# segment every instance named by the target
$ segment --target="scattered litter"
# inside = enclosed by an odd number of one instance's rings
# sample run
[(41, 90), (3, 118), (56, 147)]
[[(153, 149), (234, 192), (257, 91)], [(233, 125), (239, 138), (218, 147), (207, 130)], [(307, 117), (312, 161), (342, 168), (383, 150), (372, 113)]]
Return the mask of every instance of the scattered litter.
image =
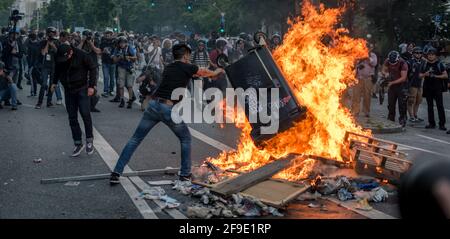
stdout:
[(141, 198), (143, 198), (151, 200), (155, 200), (162, 199), (160, 198), (166, 195), (166, 194), (165, 190), (160, 187), (151, 187), (142, 191), (139, 196)]
[(5, 181), (4, 185), (8, 185), (7, 181), (6, 183)]
[(42, 161), (42, 159), (40, 158), (36, 158), (32, 161), (35, 163), (41, 163)]
[(14, 182), (14, 179), (10, 179), (11, 182)]
[(350, 193), (347, 189), (343, 188), (339, 189), (339, 190), (337, 194), (339, 200), (342, 201), (347, 201), (353, 199), (353, 197), (352, 193)]
[(369, 205), (369, 204), (367, 199), (363, 199), (358, 201), (358, 205), (354, 208), (356, 209), (366, 211), (370, 211), (374, 209)]
[(212, 210), (208, 208), (202, 207), (195, 206), (191, 207), (188, 207), (186, 213), (189, 218), (210, 219), (209, 218), (213, 217), (213, 215), (211, 212)]
[(355, 198), (360, 199), (366, 200), (368, 201), (377, 203), (386, 201), (388, 197), (388, 193), (383, 189), (384, 188), (378, 187), (369, 192), (365, 191), (359, 191), (354, 193)]
[(170, 197), (166, 195), (161, 197), (160, 196), (160, 200), (165, 202), (166, 204), (166, 208), (173, 209), (171, 208), (176, 208), (180, 206), (180, 204), (177, 200)]
[(192, 190), (192, 183), (188, 181), (175, 181), (174, 184), (175, 185), (171, 188), (179, 192), (184, 195), (190, 195)]
[(375, 181), (373, 181), (369, 183), (356, 183), (356, 187), (360, 190), (362, 190), (369, 191), (379, 187), (380, 185), (380, 183)]
[(158, 186), (169, 185), (173, 185), (174, 181), (170, 180), (162, 180), (160, 181), (148, 181), (149, 184), (153, 186)]
[(80, 185), (80, 182), (78, 181), (70, 181), (64, 184), (66, 186), (75, 187)]

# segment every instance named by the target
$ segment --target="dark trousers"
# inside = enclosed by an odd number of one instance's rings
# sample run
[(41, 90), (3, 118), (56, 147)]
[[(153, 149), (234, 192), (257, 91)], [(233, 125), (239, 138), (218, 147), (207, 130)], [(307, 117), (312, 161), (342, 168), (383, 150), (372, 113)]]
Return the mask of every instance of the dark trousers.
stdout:
[(443, 93), (440, 91), (435, 91), (433, 92), (427, 92), (426, 101), (427, 99), (428, 111), (428, 120), (430, 125), (432, 126), (436, 126), (436, 124), (434, 112), (434, 100), (436, 103), (439, 119), (439, 126), (445, 126), (446, 122), (445, 109), (444, 110), (443, 99)]
[(407, 94), (405, 94), (404, 88), (399, 86), (395, 86), (390, 87), (388, 91), (388, 108), (389, 112), (388, 117), (389, 120), (395, 122), (396, 120), (396, 104), (398, 104), (400, 118), (399, 116), (399, 123), (403, 125), (406, 124), (407, 116)]
[(93, 129), (91, 116), (90, 111), (90, 99), (86, 88), (78, 91), (74, 92), (65, 91), (65, 97), (66, 109), (68, 113), (69, 117), (69, 121), (72, 133), (72, 135), (75, 145), (82, 145), (82, 132), (78, 120), (78, 112), (79, 112), (84, 123), (85, 128), (86, 140), (88, 142), (93, 142)]

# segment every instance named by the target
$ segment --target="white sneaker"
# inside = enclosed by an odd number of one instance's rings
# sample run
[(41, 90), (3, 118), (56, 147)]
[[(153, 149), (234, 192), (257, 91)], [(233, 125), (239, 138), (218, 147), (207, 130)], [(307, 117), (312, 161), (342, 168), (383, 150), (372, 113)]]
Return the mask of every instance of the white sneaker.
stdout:
[(62, 105), (62, 100), (57, 100), (56, 105)]

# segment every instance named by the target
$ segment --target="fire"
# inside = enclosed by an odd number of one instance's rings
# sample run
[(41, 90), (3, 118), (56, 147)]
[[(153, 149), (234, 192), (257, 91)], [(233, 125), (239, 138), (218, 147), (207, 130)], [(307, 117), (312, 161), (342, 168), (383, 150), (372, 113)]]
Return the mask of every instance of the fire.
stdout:
[[(251, 128), (249, 124), (241, 125), (242, 131), (237, 151), (230, 153), (223, 153), (217, 158), (209, 160), (214, 164), (225, 169), (238, 169), (242, 171), (250, 171), (265, 165), (275, 158), (279, 158), (292, 153), (321, 156), (341, 161), (345, 144), (344, 139), (347, 131), (365, 135), (371, 134), (358, 126), (348, 109), (341, 103), (341, 98), (345, 90), (356, 82), (354, 65), (357, 60), (367, 57), (368, 53), (365, 40), (359, 39), (354, 39), (346, 35), (347, 30), (342, 28), (336, 29), (339, 17), (345, 9), (325, 9), (323, 5), (317, 10), (308, 0), (303, 3), (302, 16), (288, 22), (292, 26), (285, 36), (284, 43), (272, 53), (299, 102), (308, 108), (307, 118), (298, 123), (292, 128), (278, 135), (266, 143), (263, 148), (256, 148), (250, 136)], [(314, 166), (315, 160), (299, 157), (292, 167), (278, 174), (277, 177), (292, 180), (297, 180), (305, 178)]]

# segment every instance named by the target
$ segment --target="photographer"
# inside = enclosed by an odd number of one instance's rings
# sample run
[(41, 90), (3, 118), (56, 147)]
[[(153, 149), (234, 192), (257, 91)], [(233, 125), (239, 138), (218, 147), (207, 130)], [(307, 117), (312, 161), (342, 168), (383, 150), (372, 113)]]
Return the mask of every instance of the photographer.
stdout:
[(100, 48), (102, 52), (102, 67), (104, 83), (104, 88), (102, 96), (106, 98), (113, 95), (115, 84), (116, 66), (113, 61), (112, 57), (112, 53), (115, 45), (114, 44), (113, 32), (110, 30), (106, 30), (103, 38), (101, 39)]
[(122, 36), (118, 40), (118, 47), (114, 50), (113, 57), (113, 62), (118, 65), (117, 74), (118, 72), (117, 80), (117, 84), (120, 101), (120, 108), (125, 108), (124, 91), (124, 87), (128, 89), (130, 99), (129, 99), (127, 108), (131, 109), (133, 103), (136, 99), (133, 92), (134, 76), (134, 62), (137, 60), (136, 49), (128, 44), (128, 39)]
[[(82, 38), (78, 48), (84, 50), (92, 60), (93, 61), (97, 68), (99, 67), (98, 62), (98, 55), (102, 53), (101, 49), (98, 48), (95, 43), (94, 34), (89, 30), (85, 30), (82, 34)], [(90, 97), (91, 108), (91, 112), (95, 112), (98, 113), (101, 111), (96, 108), (96, 106), (99, 100), (99, 95), (98, 97), (97, 92), (95, 92), (93, 96)], [(95, 81), (97, 82), (98, 80), (98, 74), (94, 77), (96, 77)], [(98, 72), (98, 69), (97, 70), (96, 72)]]
[[(57, 31), (55, 27), (49, 27), (46, 31), (46, 38), (40, 42), (40, 51), (41, 55), (37, 66), (39, 67), (41, 75), (41, 86), (39, 94), (38, 102), (35, 108), (37, 109), (41, 109), (45, 92), (47, 91), (47, 107), (53, 107), (52, 100), (53, 92), (49, 90), (49, 81), (52, 82), (54, 77), (55, 67), (55, 56), (57, 52), (58, 40), (56, 39)], [(62, 98), (61, 91), (58, 85), (55, 91), (57, 98), (57, 105), (62, 104)]]
[(426, 53), (427, 57), (427, 62), (422, 66), (420, 77), (424, 79), (423, 90), (423, 94), (427, 101), (428, 109), (428, 119), (429, 123), (426, 127), (426, 129), (432, 129), (436, 128), (436, 123), (434, 115), (434, 102), (435, 100), (439, 118), (439, 130), (445, 131), (447, 130), (445, 126), (446, 122), (445, 110), (443, 103), (443, 92), (446, 92), (447, 90), (445, 83), (448, 76), (445, 66), (442, 62), (438, 60), (437, 55), (437, 49), (430, 47)]
[(373, 77), (375, 74), (375, 69), (378, 63), (378, 60), (376, 54), (372, 52), (374, 47), (371, 43), (368, 47), (369, 49), (369, 58), (363, 60), (358, 64), (357, 69), (357, 74), (358, 84), (354, 87), (353, 91), (352, 102), (352, 110), (355, 117), (358, 117), (361, 110), (361, 106), (360, 105), (362, 97), (363, 99), (363, 112), (365, 117), (370, 117), (371, 101), (372, 92), (373, 84)]

